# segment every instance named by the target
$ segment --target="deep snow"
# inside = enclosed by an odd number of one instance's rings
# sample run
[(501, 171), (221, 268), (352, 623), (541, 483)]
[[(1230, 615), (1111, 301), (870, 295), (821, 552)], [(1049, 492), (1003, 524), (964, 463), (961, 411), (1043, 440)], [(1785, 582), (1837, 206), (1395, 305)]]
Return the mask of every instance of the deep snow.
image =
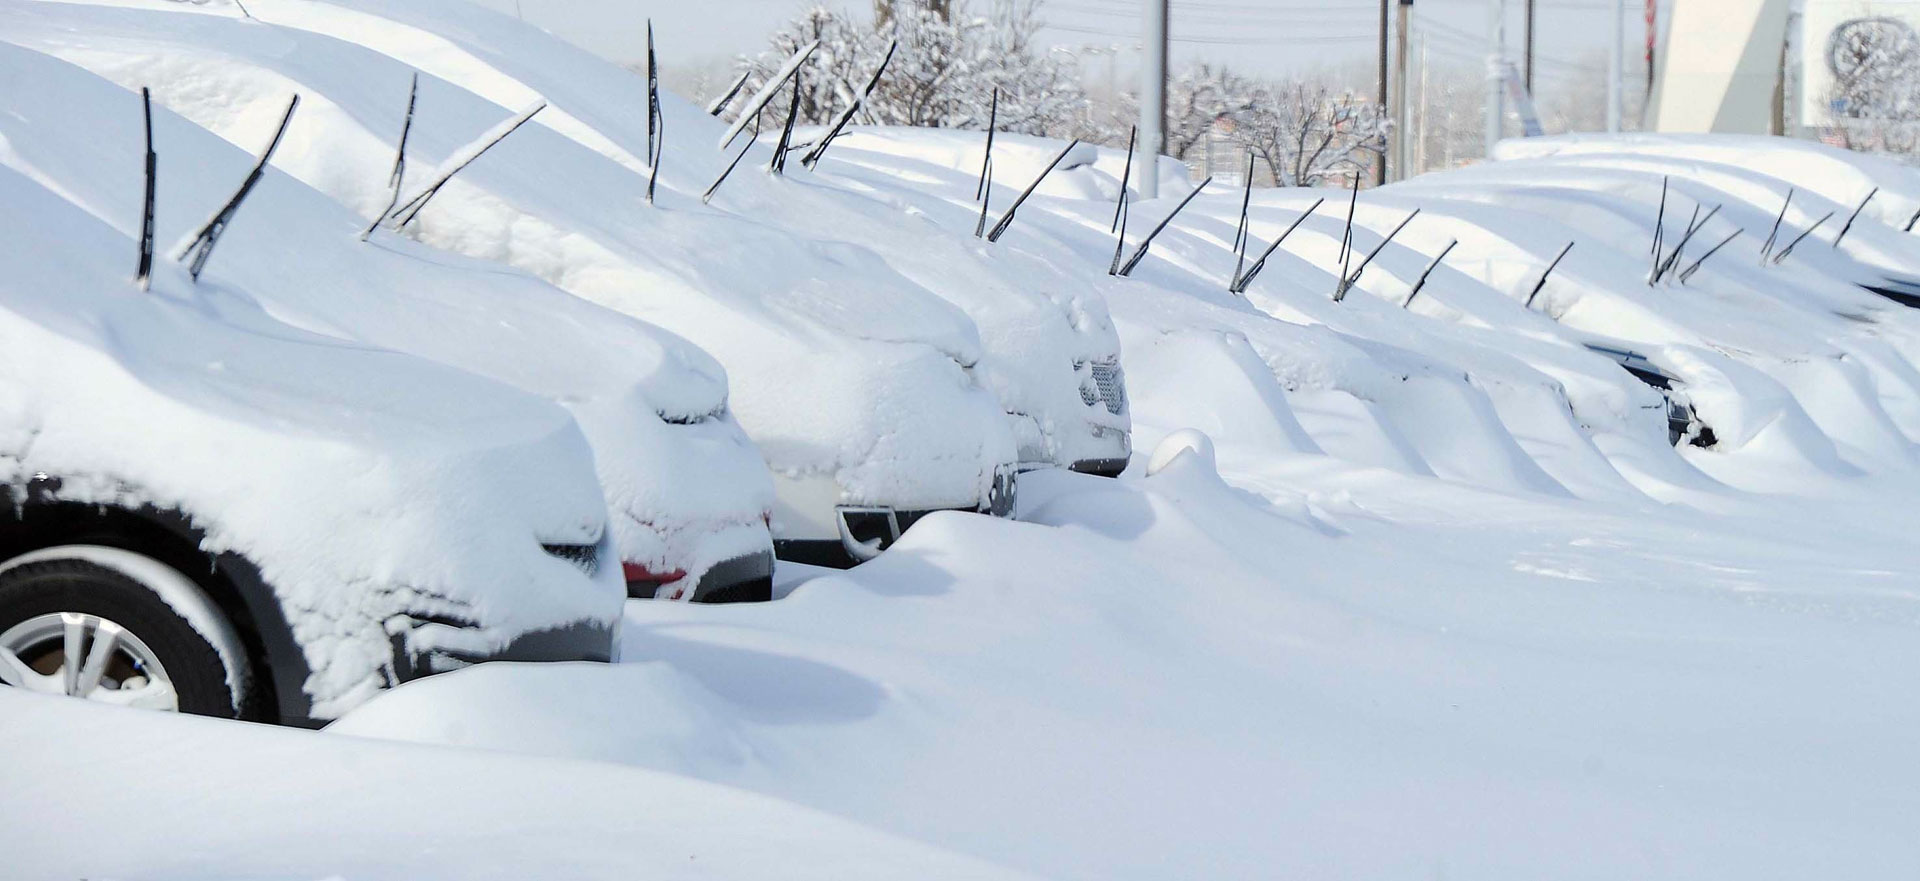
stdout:
[[(1123, 347), (1141, 456), (1121, 481), (1042, 472), (1022, 484), (1023, 523), (935, 514), (879, 560), (845, 574), (782, 573), (782, 601), (728, 609), (628, 603), (622, 663), (606, 667), (487, 665), (385, 693), (317, 736), (135, 717), (110, 723), (41, 701), (0, 700), (0, 719), (34, 727), (32, 793), (79, 780), (106, 788), (116, 769), (73, 749), (115, 730), (162, 738), (171, 757), (267, 754), (301, 770), (283, 792), (250, 790), (216, 809), (251, 841), (330, 833), (357, 849), (334, 855), (303, 845), (296, 871), (465, 878), (509, 845), (602, 871), (665, 871), (649, 838), (596, 806), (660, 796), (695, 816), (689, 836), (740, 858), (711, 875), (754, 879), (816, 867), (808, 838), (764, 838), (824, 813), (933, 848), (1048, 877), (1904, 878), (1920, 861), (1911, 818), (1920, 814), (1912, 676), (1920, 646), (1920, 556), (1910, 539), (1920, 484), (1916, 314), (1844, 282), (1911, 261), (1911, 239), (1874, 214), (1842, 246), (1760, 269), (1753, 217), (1770, 218), (1789, 185), (1836, 204), (1847, 197), (1823, 172), (1604, 144), (1605, 160), (1517, 159), (1361, 194), (1355, 242), (1363, 254), (1414, 208), (1422, 211), (1339, 304), (1332, 301), (1346, 193), (1256, 192), (1251, 231), (1257, 248), (1326, 196), (1242, 299), (1225, 292), (1239, 193), (1204, 192), (1128, 280), (1105, 277), (1120, 153), (1088, 147), (1036, 196), (997, 246), (974, 242), (976, 153), (964, 134), (855, 130), (813, 171), (774, 183), (745, 165), (709, 210), (694, 207), (724, 154), (672, 146), (692, 127), (670, 119), (666, 179), (679, 189), (674, 213), (732, 249), (758, 249), (819, 225), (771, 259), (819, 259), (823, 240), (847, 246), (847, 273), (907, 286), (957, 253), (1013, 280), (1027, 266), (1084, 293)], [(368, 32), (374, 55), (404, 58), (484, 98), (461, 131), (479, 131), (537, 95), (556, 101), (525, 149), (580, 158), (630, 196), (644, 117), (636, 77), (578, 62), (507, 18), (445, 2), (316, 4), (263, 0), (268, 21), (343, 35), (335, 9), (372, 10), (407, 24)], [(102, 870), (153, 862), (180, 840), (207, 856), (177, 874), (260, 872), (260, 852), (205, 830), (101, 843), (88, 827), (0, 816), (0, 847), (65, 878), (82, 847)], [(1660, 175), (1674, 178), (1674, 211), (1726, 202), (1711, 231), (1750, 229), (1687, 285), (1645, 283)], [(379, 802), (428, 812), (430, 825), (405, 840), (331, 804), (351, 768), (386, 771), (394, 755), (431, 765), (416, 787), (378, 784)], [(1670, 446), (1662, 398), (1587, 344), (1629, 347), (1672, 373), (1722, 441), (1712, 449)], [(950, 878), (973, 870), (856, 830), (835, 826), (812, 843), (855, 849), (875, 873)], [(945, 296), (916, 287), (884, 321), (987, 355)], [(1006, 137), (993, 203), (1001, 207), (1062, 144)], [(140, 783), (163, 804), (205, 804), (203, 776)], [(622, 238), (621, 271), (696, 248), (690, 236), (652, 250)], [(1152, 446), (1192, 426), (1211, 434), (1214, 457)], [(1185, 192), (1134, 205), (1131, 244)], [(1460, 243), (1409, 307), (1412, 280), (1453, 240)], [(517, 831), (482, 814), (498, 806), (548, 824)], [(1578, 245), (1527, 309), (1544, 266), (1571, 239)], [(738, 834), (708, 833), (709, 808), (743, 818)], [(579, 74), (532, 85), (546, 60)], [(250, 758), (208, 776), (264, 776)], [(436, 791), (456, 793), (458, 809), (433, 813)], [(232, 18), (213, 3), (181, 10)]]
[(1188, 462), (1144, 481), (1051, 480), (1031, 524), (937, 516), (873, 565), (803, 584), (783, 602), (721, 613), (629, 605), (627, 662), (609, 670), (492, 667), (440, 678), (384, 696), (330, 730), (635, 764), (761, 791), (960, 851), (1060, 878), (1473, 877), (1888, 877), (1920, 857), (1907, 828), (1916, 808), (1912, 702), (1901, 697), (1915, 656), (1914, 557), (1903, 528), (1838, 500), (1798, 503), (1811, 522), (1763, 502), (1705, 523), (1694, 511), (1517, 497), (1299, 455), (1221, 448), (1236, 489)]
[[(39, 808), (8, 814), (6, 876), (19, 881), (69, 881), (75, 877), (197, 881), (213, 878), (415, 881), (431, 878), (512, 881), (529, 878), (606, 879), (891, 879), (921, 877), (1015, 881), (1027, 877), (765, 797), (668, 774), (596, 764), (366, 742), (159, 714), (100, 716), (100, 707), (0, 693), (0, 737), (12, 754), (36, 757), (31, 767), (12, 760), (0, 764), (0, 785), (15, 801)], [(105, 778), (137, 782), (138, 794), (128, 799), (74, 798), (72, 780)], [(86, 828), (117, 828), (110, 840), (74, 834)], [(141, 748), (128, 751), (124, 736), (136, 736)], [(129, 809), (139, 812), (140, 822), (126, 823)]]

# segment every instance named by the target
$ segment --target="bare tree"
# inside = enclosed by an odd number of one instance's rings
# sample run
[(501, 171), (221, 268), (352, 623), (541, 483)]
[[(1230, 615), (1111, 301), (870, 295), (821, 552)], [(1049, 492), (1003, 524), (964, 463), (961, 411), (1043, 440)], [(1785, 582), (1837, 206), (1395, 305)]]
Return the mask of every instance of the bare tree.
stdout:
[[(772, 36), (769, 50), (739, 63), (755, 83), (764, 82), (795, 49), (815, 40), (821, 43), (812, 60), (800, 71), (801, 93), (797, 119), (803, 124), (824, 124), (848, 105), (895, 41), (899, 48), (888, 71), (855, 120), (862, 123), (957, 128), (984, 128), (996, 89), (1002, 130), (1053, 136), (1070, 136), (1087, 116), (1087, 103), (1075, 63), (1037, 48), (1040, 0), (989, 0), (984, 14), (974, 14), (966, 0), (895, 0), (872, 26), (821, 6), (807, 10)], [(775, 101), (779, 118), (761, 120), (776, 127), (784, 121), (786, 103)]]
[(1224, 67), (1201, 63), (1183, 69), (1173, 80), (1168, 91), (1168, 112), (1166, 128), (1166, 154), (1185, 160), (1190, 158), (1193, 150), (1222, 119), (1236, 119), (1250, 110), (1258, 93), (1256, 84)]
[(1318, 186), (1335, 179), (1344, 179), (1373, 166), (1381, 157), (1387, 123), (1377, 104), (1363, 100), (1350, 91), (1337, 91), (1325, 82), (1296, 81), (1263, 87), (1236, 119), (1235, 137), (1267, 165), (1278, 186)]

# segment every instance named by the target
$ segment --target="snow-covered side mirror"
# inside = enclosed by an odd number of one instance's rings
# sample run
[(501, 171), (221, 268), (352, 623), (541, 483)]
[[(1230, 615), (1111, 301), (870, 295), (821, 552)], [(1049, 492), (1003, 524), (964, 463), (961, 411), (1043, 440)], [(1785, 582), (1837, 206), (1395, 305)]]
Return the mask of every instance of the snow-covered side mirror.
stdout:
[(1190, 453), (1197, 456), (1208, 472), (1216, 471), (1216, 457), (1214, 445), (1209, 436), (1196, 429), (1188, 428), (1172, 432), (1156, 446), (1145, 471), (1149, 477), (1157, 474), (1182, 456)]

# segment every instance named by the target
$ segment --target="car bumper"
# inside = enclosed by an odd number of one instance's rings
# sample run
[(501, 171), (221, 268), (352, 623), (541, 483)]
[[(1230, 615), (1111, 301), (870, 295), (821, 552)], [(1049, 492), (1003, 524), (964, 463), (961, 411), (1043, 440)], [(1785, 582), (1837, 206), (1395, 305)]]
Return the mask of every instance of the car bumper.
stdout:
[(1129, 457), (1120, 457), (1083, 459), (1073, 462), (1069, 467), (1070, 471), (1104, 477), (1118, 477), (1126, 468), (1129, 462)]
[(692, 602), (716, 604), (744, 602), (764, 602), (772, 600), (774, 553), (769, 549), (758, 553), (729, 559), (713, 566), (701, 578), (692, 595)]
[(596, 621), (581, 621), (570, 625), (523, 634), (498, 650), (478, 653), (439, 649), (417, 652), (407, 651), (403, 634), (394, 634), (394, 667), (396, 684), (489, 661), (552, 662), (571, 661), (608, 662), (613, 659), (618, 625)]
[(876, 557), (899, 539), (915, 522), (936, 511), (953, 511), (1007, 518), (1013, 516), (1017, 499), (1017, 470), (1010, 465), (996, 469), (986, 504), (972, 508), (948, 508), (905, 511), (883, 506), (839, 506), (834, 509), (839, 539), (775, 539), (775, 555), (782, 561), (844, 569)]
[[(663, 599), (710, 603), (766, 601), (772, 598), (773, 551), (768, 549), (760, 552), (727, 559), (710, 567), (696, 582), (687, 582), (683, 573), (676, 571), (662, 577), (637, 564), (624, 564), (628, 597), (632, 599)], [(690, 597), (683, 594), (690, 587), (693, 593)]]

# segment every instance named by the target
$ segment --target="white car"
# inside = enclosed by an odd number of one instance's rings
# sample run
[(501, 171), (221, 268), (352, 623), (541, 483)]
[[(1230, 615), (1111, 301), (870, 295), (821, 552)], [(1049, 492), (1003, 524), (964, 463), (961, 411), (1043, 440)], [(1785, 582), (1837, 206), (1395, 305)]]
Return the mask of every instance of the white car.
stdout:
[[(616, 78), (592, 108), (557, 101), (450, 182), (405, 233), (429, 244), (525, 269), (576, 295), (668, 329), (715, 355), (731, 378), (731, 409), (772, 468), (776, 493), (771, 526), (782, 558), (839, 565), (873, 556), (920, 516), (937, 509), (1011, 514), (1017, 449), (1001, 408), (974, 372), (983, 355), (979, 332), (963, 312), (898, 273), (870, 250), (822, 235), (811, 236), (699, 201), (726, 156), (708, 146), (674, 140), (650, 206), (644, 164), (589, 116), (624, 113), (642, 82), (605, 64)], [(527, 29), (463, 4), (382, 4), (381, 15), (433, 20), (435, 31), (327, 3), (250, 2), (251, 21), (157, 0), (109, 7), (8, 3), (4, 36), (71, 59), (127, 86), (160, 85), (155, 98), (239, 145), (263, 143), (292, 92), (304, 102), (275, 165), (370, 218), (380, 212), (410, 77), (420, 72), (419, 108), (408, 150), (419, 168), (439, 162), (541, 95), (491, 62), (508, 58), (527, 69), (548, 68), (562, 51)], [(749, 173), (728, 184), (765, 190), (765, 176)], [(504, 22), (511, 30), (475, 36)]]
[[(429, 358), (553, 399), (570, 409), (592, 443), (611, 511), (619, 559), (632, 595), (713, 602), (770, 599), (773, 557), (767, 525), (773, 493), (766, 467), (729, 412), (725, 371), (705, 353), (667, 332), (571, 296), (524, 273), (438, 251), (387, 233), (359, 242), (364, 222), (333, 200), (270, 168), (207, 265), (205, 278), (242, 286), (278, 319), (303, 328)], [(139, 230), (142, 205), (119, 196), (142, 187), (140, 97), (63, 61), (13, 46), (0, 46), (0, 76), (13, 83), (61, 82), (62, 89), (12, 88), (0, 96), (0, 133), (14, 147), (0, 161), (45, 179), (124, 231)], [(153, 133), (161, 159), (158, 239), (167, 244), (191, 235), (244, 178), (255, 158), (158, 106)], [(40, 28), (95, 9), (33, 6), (23, 8), (5, 37), (29, 45), (54, 43)], [(177, 95), (193, 65), (182, 59), (153, 66), (149, 80), (162, 95)], [(292, 130), (283, 151), (313, 150), (303, 128)], [(99, 23), (100, 45), (110, 45), (111, 25)], [(316, 99), (295, 111), (324, 116)], [(86, 111), (63, 116), (60, 109), (77, 104)]]
[[(303, 331), (275, 321), (237, 289), (204, 279), (198, 286), (167, 256), (156, 259), (149, 291), (134, 284), (137, 242), (14, 166), (0, 170), (0, 444), (0, 677), (6, 687), (119, 705), (315, 726), (338, 716), (395, 683), (489, 659), (606, 661), (612, 656), (625, 597), (612, 557), (605, 507), (586, 442), (567, 412), (552, 403), (443, 365)], [(58, 98), (69, 82), (53, 77), (32, 84)], [(61, 113), (38, 124), (71, 124), (86, 115)]]

